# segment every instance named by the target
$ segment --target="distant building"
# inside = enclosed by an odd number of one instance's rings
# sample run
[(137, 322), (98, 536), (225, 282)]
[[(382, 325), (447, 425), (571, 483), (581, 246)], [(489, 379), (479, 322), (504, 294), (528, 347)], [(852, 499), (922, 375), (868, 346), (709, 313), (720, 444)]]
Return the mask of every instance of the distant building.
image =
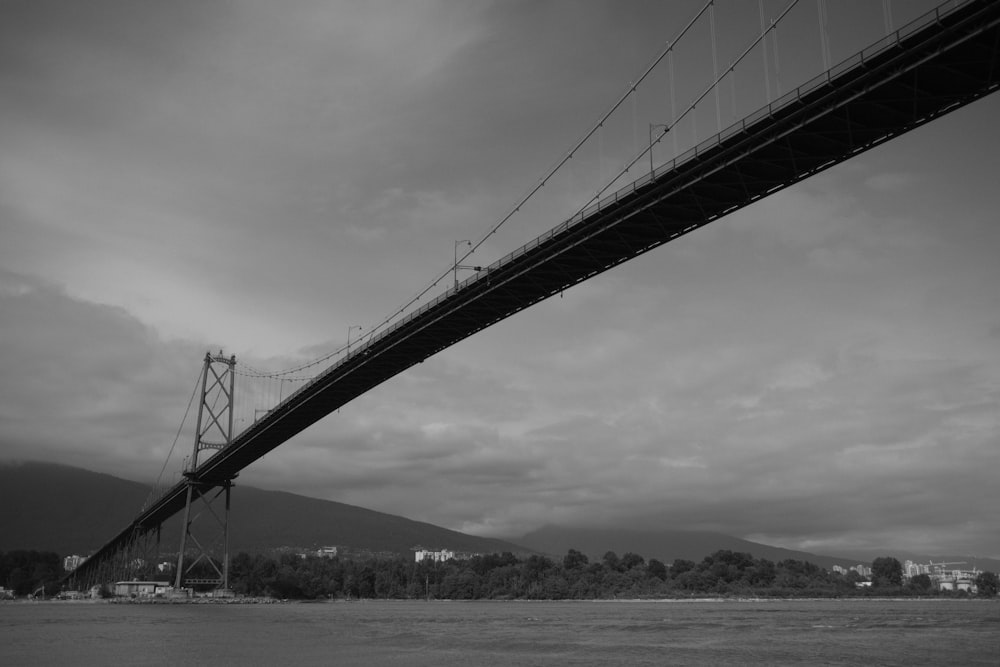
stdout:
[(863, 578), (870, 578), (871, 574), (871, 568), (861, 564), (859, 564), (848, 568), (838, 565), (832, 565), (832, 571), (846, 576), (849, 572), (855, 572)]
[(86, 598), (86, 594), (80, 591), (72, 590), (62, 591), (57, 594), (57, 599), (64, 600), (81, 600)]
[(415, 562), (421, 562), (425, 560), (430, 560), (434, 562), (442, 562), (456, 558), (455, 552), (447, 549), (435, 550), (429, 550), (418, 547), (414, 549), (415, 553)]
[(855, 571), (861, 576), (866, 578), (870, 578), (871, 574), (871, 568), (862, 564), (861, 563), (848, 569)]
[(909, 560), (904, 561), (904, 575), (909, 578), (923, 574), (932, 574), (930, 566)]
[(115, 583), (114, 594), (120, 597), (154, 597), (173, 589), (171, 585), (165, 582), (141, 581), (120, 581)]
[(944, 591), (963, 591), (972, 594), (978, 593), (978, 588), (972, 578), (970, 578), (969, 573), (957, 572), (956, 570), (955, 576), (947, 577), (941, 577), (936, 580), (939, 590)]
[(69, 556), (66, 556), (63, 561), (63, 570), (66, 572), (71, 572), (78, 568), (86, 559), (86, 557), (77, 555), (73, 555)]
[(315, 555), (322, 558), (335, 558), (338, 554), (338, 546), (326, 546), (320, 548), (316, 551)]

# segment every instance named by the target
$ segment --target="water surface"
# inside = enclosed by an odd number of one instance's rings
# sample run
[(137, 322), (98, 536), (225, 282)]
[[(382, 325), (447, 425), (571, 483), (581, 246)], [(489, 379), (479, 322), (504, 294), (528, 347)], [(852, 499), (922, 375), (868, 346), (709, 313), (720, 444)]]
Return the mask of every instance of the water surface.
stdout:
[(260, 605), (178, 604), (120, 604), (69, 602), (21, 602), (0, 604), (0, 665), (74, 664), (81, 665), (129, 664), (133, 665), (224, 664), (259, 665), (294, 664), (381, 665), (859, 665), (1000, 665), (1000, 602), (975, 600), (855, 600), (790, 601), (462, 602), (382, 601)]

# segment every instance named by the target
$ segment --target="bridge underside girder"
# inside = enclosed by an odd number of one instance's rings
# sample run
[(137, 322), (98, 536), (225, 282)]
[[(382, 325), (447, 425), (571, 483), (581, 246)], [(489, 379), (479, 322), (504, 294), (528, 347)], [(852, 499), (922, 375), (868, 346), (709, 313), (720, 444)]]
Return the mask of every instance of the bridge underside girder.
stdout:
[[(1000, 77), (1000, 2), (977, 0), (940, 15), (938, 20), (877, 52), (864, 54), (848, 67), (833, 69), (820, 84), (793, 92), (650, 177), (646, 176), (582, 216), (559, 226), (388, 329), (292, 395), (196, 470), (199, 483), (220, 486), (249, 464), (336, 409), (397, 374), (473, 334), (567, 288), (684, 235), (727, 214), (995, 91)], [(183, 482), (165, 494), (97, 554), (110, 554), (135, 531), (150, 531), (184, 507), (186, 486)]]

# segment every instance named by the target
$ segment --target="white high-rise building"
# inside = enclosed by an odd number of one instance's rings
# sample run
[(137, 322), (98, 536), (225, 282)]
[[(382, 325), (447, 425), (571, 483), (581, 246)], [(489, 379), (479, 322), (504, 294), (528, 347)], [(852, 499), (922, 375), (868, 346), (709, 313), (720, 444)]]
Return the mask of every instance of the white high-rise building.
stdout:
[(442, 562), (456, 558), (455, 557), (455, 552), (446, 549), (436, 550), (429, 550), (420, 548), (415, 550), (415, 561), (420, 562), (424, 560), (430, 560), (434, 562)]

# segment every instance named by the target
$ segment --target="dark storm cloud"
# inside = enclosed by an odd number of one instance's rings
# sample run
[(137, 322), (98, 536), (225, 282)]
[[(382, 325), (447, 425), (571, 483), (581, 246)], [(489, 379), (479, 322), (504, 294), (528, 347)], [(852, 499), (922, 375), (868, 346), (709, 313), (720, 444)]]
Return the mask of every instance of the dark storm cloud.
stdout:
[(3, 333), (0, 337), (0, 402), (2, 413), (4, 454), (23, 459), (53, 460), (91, 468), (102, 459), (115, 462), (113, 467), (138, 479), (149, 480), (157, 474), (156, 461), (164, 459), (196, 376), (188, 361), (197, 348), (183, 343), (166, 344), (122, 309), (77, 301), (42, 281), (0, 270), (0, 312), (3, 316)]

